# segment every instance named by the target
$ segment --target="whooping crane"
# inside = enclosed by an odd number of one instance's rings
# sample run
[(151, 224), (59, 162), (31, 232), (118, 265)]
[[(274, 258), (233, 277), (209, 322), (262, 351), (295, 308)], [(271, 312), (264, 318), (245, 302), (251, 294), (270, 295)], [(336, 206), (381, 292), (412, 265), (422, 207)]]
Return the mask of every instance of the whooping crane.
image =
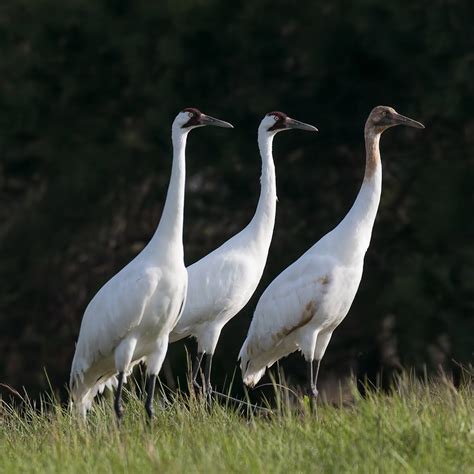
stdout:
[(184, 263), (182, 242), (185, 178), (185, 151), (187, 136), (191, 129), (207, 125), (232, 128), (231, 124), (205, 115), (195, 108), (186, 108), (177, 115), (172, 125), (173, 158), (171, 176), (166, 200), (158, 228), (147, 246), (126, 266), (103, 286), (93, 298), (84, 313), (71, 370), (70, 385), (72, 398), (79, 411), (84, 417), (95, 395), (106, 387), (117, 386), (114, 407), (119, 420), (122, 416), (121, 392), (125, 378), (131, 371), (134, 365), (141, 361), (146, 362), (147, 384), (147, 397), (145, 405), (148, 416), (152, 417), (152, 402), (156, 376), (160, 370), (167, 350), (169, 334), (180, 315), (185, 301), (187, 284), (187, 274)]
[(364, 257), (369, 245), (381, 194), (382, 170), (379, 146), (379, 139), (384, 130), (396, 125), (405, 125), (418, 128), (425, 128), (422, 124), (399, 114), (392, 108), (379, 105), (371, 111), (365, 126), (366, 162), (364, 180), (358, 195), (350, 211), (335, 229), (327, 234), (297, 260), (276, 277), (262, 295), (257, 304), (249, 330), (239, 355), (244, 383), (254, 388), (267, 368), (281, 358), (297, 350), (301, 351), (307, 362), (308, 370), (309, 394), (313, 397), (317, 396), (317, 380), (320, 364), (333, 332), (347, 314), (356, 294), (362, 276)]
[(261, 191), (255, 215), (245, 228), (218, 248), (188, 268), (188, 292), (184, 312), (170, 335), (171, 343), (191, 335), (197, 339), (198, 351), (192, 374), (194, 386), (199, 387), (197, 379), (203, 356), (206, 355), (204, 379), (204, 388), (208, 401), (212, 391), (210, 380), (212, 358), (221, 332), (225, 324), (243, 308), (252, 296), (260, 280), (264, 269), (273, 232), (277, 197), (275, 171), (272, 154), (273, 137), (280, 131), (294, 129), (317, 131), (315, 127), (290, 118), (282, 112), (271, 112), (264, 117), (258, 129), (258, 144), (262, 160)]

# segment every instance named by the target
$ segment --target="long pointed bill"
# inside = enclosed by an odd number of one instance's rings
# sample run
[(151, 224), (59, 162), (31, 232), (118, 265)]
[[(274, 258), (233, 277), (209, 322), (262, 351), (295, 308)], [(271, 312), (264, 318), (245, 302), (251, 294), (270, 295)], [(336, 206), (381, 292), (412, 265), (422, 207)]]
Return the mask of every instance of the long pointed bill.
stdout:
[(397, 113), (398, 114), (395, 114), (393, 118), (394, 122), (398, 125), (403, 125), (418, 128), (423, 129), (426, 127), (421, 123), (419, 122), (402, 115)]
[(226, 128), (234, 128), (232, 124), (229, 123), (210, 116), (202, 114), (200, 117), (200, 123), (203, 125), (216, 126)]
[(317, 132), (318, 130), (317, 128), (309, 124), (301, 122), (297, 120), (289, 118), (287, 118), (286, 121), (287, 128), (299, 129), (308, 131)]

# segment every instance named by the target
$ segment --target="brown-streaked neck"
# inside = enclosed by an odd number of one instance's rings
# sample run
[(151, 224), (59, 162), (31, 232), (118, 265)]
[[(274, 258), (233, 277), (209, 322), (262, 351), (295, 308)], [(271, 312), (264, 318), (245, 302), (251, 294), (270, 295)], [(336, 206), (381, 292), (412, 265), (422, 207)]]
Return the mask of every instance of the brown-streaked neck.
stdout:
[(368, 180), (372, 178), (377, 170), (381, 167), (380, 149), (379, 147), (380, 137), (380, 133), (375, 131), (373, 128), (366, 125), (364, 134), (365, 136), (366, 158), (366, 162), (364, 180)]

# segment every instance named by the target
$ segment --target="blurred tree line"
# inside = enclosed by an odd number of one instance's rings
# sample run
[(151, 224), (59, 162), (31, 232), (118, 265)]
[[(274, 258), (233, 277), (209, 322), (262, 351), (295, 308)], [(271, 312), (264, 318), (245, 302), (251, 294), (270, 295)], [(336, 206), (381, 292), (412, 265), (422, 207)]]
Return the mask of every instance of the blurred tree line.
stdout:
[[(260, 161), (256, 144), (256, 129), (264, 113), (276, 109), (319, 127), (319, 135), (292, 132), (276, 138), (274, 148), (279, 199), (274, 236), (264, 276), (253, 300), (223, 331), (213, 367), (217, 386), (230, 378), (257, 299), (269, 281), (339, 221), (353, 204), (364, 170), (363, 125), (373, 105), (390, 105), (427, 126), (423, 132), (400, 128), (384, 134), (381, 145), (384, 171), (382, 199), (360, 289), (349, 315), (336, 332), (323, 363), (322, 380), (355, 372), (360, 376), (392, 371), (402, 366), (435, 370), (440, 364), (447, 369), (472, 362), (474, 291), (473, 203), (474, 159), (474, 4), (468, 0), (426, 0), (393, 2), (301, 0), (293, 4), (277, 0), (232, 1), (204, 0), (103, 0), (99, 1), (5, 0), (0, 7), (0, 279), (0, 381), (35, 393), (45, 387), (44, 366), (54, 387), (66, 382), (84, 308), (98, 288), (141, 250), (152, 234), (160, 218), (171, 167), (170, 124), (178, 111), (190, 105), (235, 124), (233, 132), (203, 129), (191, 134), (187, 152), (187, 179), (184, 241), (187, 264), (196, 261), (241, 229), (253, 215), (259, 192)], [(182, 343), (175, 343), (169, 353), (173, 377), (184, 375), (185, 352)], [(282, 364), (297, 382), (305, 368), (292, 356)]]

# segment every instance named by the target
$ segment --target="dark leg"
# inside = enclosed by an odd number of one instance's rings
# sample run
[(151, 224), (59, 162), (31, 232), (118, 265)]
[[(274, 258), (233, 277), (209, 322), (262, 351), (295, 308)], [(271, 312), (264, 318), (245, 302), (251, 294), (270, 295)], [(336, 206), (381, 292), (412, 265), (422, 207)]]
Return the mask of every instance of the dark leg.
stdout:
[(313, 397), (314, 397), (313, 388), (313, 366), (312, 361), (308, 361), (307, 364), (307, 387), (306, 391), (308, 396)]
[[(319, 366), (316, 365), (317, 361), (312, 360), (314, 361), (308, 361), (307, 364), (307, 376), (308, 390), (308, 394), (311, 398), (315, 399), (317, 397), (318, 393), (316, 385), (317, 373)], [(316, 369), (316, 377), (315, 379), (314, 375)]]
[(212, 358), (214, 356), (211, 354), (206, 354), (205, 374), (205, 391), (206, 397), (209, 403), (211, 402), (212, 389), (211, 382), (210, 377), (211, 379)]
[(115, 412), (119, 423), (123, 415), (123, 410), (121, 397), (122, 393), (123, 381), (124, 374), (123, 372), (119, 372), (118, 377), (118, 385), (116, 390), (114, 406)]
[(192, 384), (196, 390), (200, 390), (201, 389), (201, 385), (199, 383), (197, 379), (198, 377), (201, 364), (204, 354), (205, 353), (202, 353), (198, 352), (196, 356), (195, 363), (193, 368), (192, 377)]
[(147, 397), (145, 403), (145, 409), (147, 413), (150, 423), (153, 417), (154, 410), (153, 409), (153, 399), (155, 386), (156, 376), (152, 374), (150, 374), (147, 381), (146, 385), (146, 389)]
[(313, 367), (314, 379), (314, 383), (315, 396), (317, 396), (319, 392), (318, 393), (317, 386), (317, 382), (321, 360), (313, 360), (312, 363)]

